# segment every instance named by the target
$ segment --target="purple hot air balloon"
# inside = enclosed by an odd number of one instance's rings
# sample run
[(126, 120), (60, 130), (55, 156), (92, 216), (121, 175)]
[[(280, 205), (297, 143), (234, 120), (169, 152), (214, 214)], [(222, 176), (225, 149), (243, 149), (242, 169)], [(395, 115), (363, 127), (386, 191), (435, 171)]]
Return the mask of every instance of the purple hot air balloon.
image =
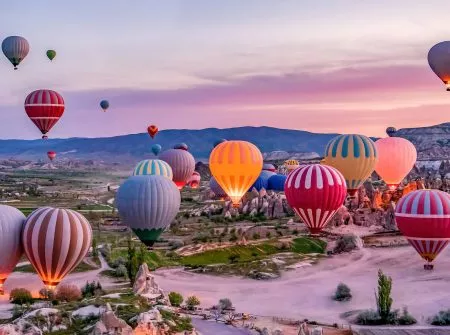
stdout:
[(187, 150), (183, 149), (170, 149), (163, 152), (159, 155), (159, 159), (164, 161), (168, 163), (171, 167), (173, 172), (173, 180), (177, 186), (180, 190), (183, 188), (187, 181), (192, 175), (195, 169), (195, 160), (193, 156)]

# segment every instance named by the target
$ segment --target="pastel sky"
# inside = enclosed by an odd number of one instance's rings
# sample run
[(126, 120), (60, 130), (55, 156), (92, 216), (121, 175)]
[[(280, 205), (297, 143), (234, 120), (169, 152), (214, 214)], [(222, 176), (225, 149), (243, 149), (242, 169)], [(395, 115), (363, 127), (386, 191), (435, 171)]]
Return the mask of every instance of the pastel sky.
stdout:
[[(84, 0), (71, 1), (41, 0), (22, 3), (4, 1), (0, 14), (0, 39), (16, 34), (23, 36), (30, 42), (31, 51), (18, 70), (14, 72), (11, 65), (1, 54), (0, 68), (0, 138), (39, 138), (39, 133), (23, 111), (23, 100), (33, 89), (48, 88), (61, 92), (66, 102), (66, 113), (51, 132), (50, 137), (92, 137), (144, 132), (149, 123), (156, 123), (160, 128), (192, 128), (245, 126), (271, 126), (320, 132), (359, 133), (381, 137), (389, 124), (398, 128), (431, 125), (450, 121), (450, 95), (428, 67), (427, 52), (437, 42), (450, 39), (449, 21), (450, 0), (419, 1), (403, 0), (282, 0), (134, 0), (130, 1)], [(101, 112), (98, 104), (101, 99), (109, 99), (111, 107), (107, 113)], [(45, 51), (51, 48), (58, 52), (56, 59), (51, 64), (45, 56)]]

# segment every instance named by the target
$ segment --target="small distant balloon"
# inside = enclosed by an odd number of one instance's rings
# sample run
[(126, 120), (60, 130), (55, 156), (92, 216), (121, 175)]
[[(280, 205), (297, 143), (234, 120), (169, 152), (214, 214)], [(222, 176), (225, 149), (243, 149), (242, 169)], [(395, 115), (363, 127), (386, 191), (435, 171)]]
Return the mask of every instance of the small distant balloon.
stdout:
[(161, 152), (162, 148), (162, 146), (158, 144), (153, 144), (155, 145), (152, 145), (151, 149), (154, 155), (156, 156)]
[(106, 111), (109, 107), (109, 102), (106, 100), (102, 100), (100, 103), (100, 107), (102, 108), (105, 113)]
[(180, 144), (176, 144), (174, 147), (174, 149), (179, 149), (183, 150), (188, 151), (189, 148), (187, 144), (185, 143), (178, 143)]
[(54, 151), (49, 151), (48, 150), (47, 155), (50, 161), (53, 161), (56, 157), (56, 152)]
[(51, 61), (55, 58), (56, 54), (56, 51), (54, 50), (47, 50), (46, 54), (49, 60)]
[(17, 70), (17, 67), (26, 56), (29, 52), (29, 45), (28, 41), (24, 38), (20, 36), (9, 36), (3, 40), (2, 45), (2, 50), (7, 59), (11, 62), (15, 70)]
[(157, 126), (155, 125), (149, 125), (147, 129), (148, 133), (152, 139), (155, 137), (159, 130)]
[(214, 148), (218, 145), (228, 140), (221, 138), (223, 139), (219, 139), (214, 142), (213, 146)]
[(398, 130), (394, 127), (388, 127), (386, 130), (386, 132), (389, 137), (393, 137), (397, 131)]
[(447, 91), (450, 91), (450, 41), (444, 41), (435, 45), (429, 50), (428, 57), (428, 61), (429, 65), (432, 70), (437, 76), (446, 86)]

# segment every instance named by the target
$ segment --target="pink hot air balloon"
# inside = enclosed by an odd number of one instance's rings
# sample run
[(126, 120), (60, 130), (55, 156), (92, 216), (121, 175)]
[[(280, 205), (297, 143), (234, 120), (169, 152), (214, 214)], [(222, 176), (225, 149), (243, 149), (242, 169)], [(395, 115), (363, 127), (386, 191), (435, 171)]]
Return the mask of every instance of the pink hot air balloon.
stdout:
[(450, 194), (437, 190), (416, 190), (408, 194), (400, 199), (396, 206), (395, 215), (396, 222), (399, 229), (409, 242), (416, 250), (422, 258), (428, 262), (424, 267), (431, 270), (433, 266), (431, 263), (448, 244), (450, 240)]
[(171, 166), (173, 174), (173, 180), (179, 189), (181, 190), (192, 175), (195, 169), (195, 160), (193, 156), (186, 150), (182, 149), (170, 149), (165, 151), (160, 154), (159, 158), (167, 163)]
[(403, 138), (397, 137), (389, 137), (380, 139), (375, 142), (375, 146), (378, 154), (378, 160), (375, 166), (375, 170), (382, 179), (383, 179), (390, 189), (395, 189), (413, 168), (417, 158), (417, 152), (415, 146), (409, 141)]
[(345, 179), (341, 173), (336, 169), (327, 165), (311, 164), (302, 166), (290, 173), (285, 183), (284, 189), (287, 200), (289, 204), (302, 219), (308, 227), (311, 233), (315, 234), (319, 233), (342, 205), (346, 197), (347, 189)]
[(191, 188), (196, 189), (198, 188), (200, 184), (201, 178), (200, 174), (196, 171), (194, 171), (192, 175), (187, 182), (187, 183)]

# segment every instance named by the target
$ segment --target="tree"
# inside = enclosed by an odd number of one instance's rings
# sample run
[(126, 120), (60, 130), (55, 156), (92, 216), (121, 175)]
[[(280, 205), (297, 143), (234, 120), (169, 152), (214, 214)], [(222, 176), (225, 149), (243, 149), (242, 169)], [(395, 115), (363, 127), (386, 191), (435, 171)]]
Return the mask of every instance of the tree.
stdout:
[(228, 258), (230, 262), (231, 263), (235, 263), (240, 259), (240, 255), (238, 254), (232, 254), (228, 256)]
[(98, 257), (97, 240), (98, 239), (94, 238), (92, 240), (92, 256), (94, 257)]
[(346, 285), (342, 283), (340, 283), (337, 287), (335, 294), (333, 298), (337, 301), (347, 301), (351, 299), (352, 297), (350, 288)]
[(82, 296), (80, 289), (76, 285), (70, 284), (60, 284), (57, 289), (56, 291), (55, 298), (60, 301), (70, 302), (80, 300)]
[(220, 306), (222, 310), (229, 310), (233, 308), (233, 306), (231, 300), (227, 298), (223, 298), (219, 300), (219, 306)]
[(380, 269), (378, 272), (378, 290), (375, 294), (377, 305), (377, 309), (380, 316), (383, 321), (387, 321), (391, 313), (391, 308), (393, 301), (391, 297), (392, 282), (392, 278), (385, 275)]
[(187, 298), (186, 303), (188, 309), (190, 310), (194, 310), (196, 306), (200, 305), (200, 300), (195, 296), (191, 296)]
[(32, 304), (33, 304), (34, 300), (31, 294), (27, 289), (23, 288), (16, 288), (11, 291), (10, 295), (10, 299), (11, 303), (22, 306), (24, 305), (28, 306)]
[(136, 254), (136, 249), (134, 245), (132, 243), (131, 239), (128, 240), (127, 259), (126, 266), (129, 280), (132, 286), (139, 268), (138, 258)]
[(169, 300), (172, 306), (177, 307), (178, 307), (182, 304), (183, 300), (183, 296), (180, 293), (176, 292), (170, 292), (168, 296), (169, 298)]

